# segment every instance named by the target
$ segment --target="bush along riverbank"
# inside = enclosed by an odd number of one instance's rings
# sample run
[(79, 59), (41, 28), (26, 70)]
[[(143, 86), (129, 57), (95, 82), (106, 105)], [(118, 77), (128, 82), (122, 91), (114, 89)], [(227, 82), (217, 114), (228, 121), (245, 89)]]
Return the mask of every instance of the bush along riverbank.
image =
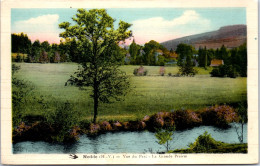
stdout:
[[(146, 130), (154, 132), (158, 129), (168, 128), (174, 126), (176, 130), (183, 130), (192, 128), (197, 126), (204, 125), (208, 125), (217, 127), (222, 128), (228, 128), (230, 123), (234, 122), (238, 122), (240, 117), (237, 112), (234, 108), (227, 105), (216, 105), (198, 111), (188, 110), (179, 110), (168, 112), (159, 112), (155, 114), (151, 115), (146, 115), (142, 120), (119, 122), (121, 121), (103, 121), (95, 124), (88, 121), (84, 121), (78, 122), (78, 125), (73, 125), (71, 120), (68, 125), (68, 122), (63, 120), (55, 120), (55, 118), (64, 119), (62, 115), (56, 115), (52, 116), (52, 121), (48, 121), (43, 117), (34, 118), (36, 119), (34, 121), (30, 121), (33, 117), (25, 118), (19, 125), (13, 129), (13, 143), (24, 141), (36, 141), (59, 142), (73, 142), (79, 140), (79, 135), (83, 134), (87, 134), (89, 136), (96, 136), (100, 134), (108, 132), (127, 131), (141, 131)], [(68, 107), (63, 107), (67, 114), (74, 112), (69, 111)], [(63, 109), (59, 108), (57, 114), (64, 112)], [(63, 123), (59, 125), (57, 122)]]
[(199, 136), (194, 143), (191, 143), (187, 149), (179, 149), (171, 151), (168, 152), (171, 153), (247, 153), (247, 147), (248, 149), (247, 143), (233, 144), (224, 143), (219, 141), (216, 141), (213, 137), (212, 139), (211, 135), (206, 132), (204, 134)]

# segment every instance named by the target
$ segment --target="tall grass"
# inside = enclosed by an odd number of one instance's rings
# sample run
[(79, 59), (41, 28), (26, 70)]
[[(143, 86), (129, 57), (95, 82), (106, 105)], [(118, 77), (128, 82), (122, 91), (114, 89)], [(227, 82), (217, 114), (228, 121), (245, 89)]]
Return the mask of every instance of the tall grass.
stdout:
[[(121, 69), (129, 75), (132, 88), (131, 92), (126, 96), (124, 101), (117, 102), (110, 104), (101, 104), (99, 108), (98, 120), (130, 120), (141, 119), (146, 115), (150, 115), (156, 112), (163, 110), (169, 111), (183, 108), (196, 110), (211, 105), (226, 103), (236, 103), (246, 99), (247, 89), (246, 78), (238, 78), (234, 79), (230, 78), (214, 78), (209, 75), (210, 70), (199, 69), (199, 73), (194, 77), (179, 77), (159, 76), (159, 67), (151, 66), (144, 66), (148, 71), (148, 76), (133, 76), (133, 70), (138, 66), (122, 66)], [(55, 110), (58, 105), (67, 101), (72, 104), (74, 109), (81, 112), (81, 120), (86, 119), (90, 120), (93, 116), (93, 102), (89, 95), (88, 91), (80, 91), (77, 87), (69, 86), (64, 86), (65, 83), (77, 68), (77, 64), (72, 63), (54, 64), (40, 64), (20, 63), (21, 69), (16, 75), (19, 78), (31, 82), (35, 88), (34, 92), (38, 97), (43, 96), (43, 102), (48, 104), (48, 107), (44, 109), (34, 108), (32, 104), (24, 107), (23, 114), (33, 114), (42, 115), (47, 111)], [(178, 67), (166, 67), (166, 73), (176, 74), (178, 71)], [(31, 100), (32, 103), (36, 101)]]

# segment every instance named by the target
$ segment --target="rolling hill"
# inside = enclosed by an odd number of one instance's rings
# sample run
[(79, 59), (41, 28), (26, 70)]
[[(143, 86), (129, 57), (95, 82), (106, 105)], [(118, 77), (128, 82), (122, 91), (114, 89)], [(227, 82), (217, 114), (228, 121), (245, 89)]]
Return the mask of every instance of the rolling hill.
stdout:
[(208, 49), (212, 48), (215, 49), (219, 48), (223, 45), (230, 49), (242, 45), (247, 39), (247, 29), (246, 25), (231, 25), (229, 26), (225, 26), (215, 31), (208, 32), (189, 36), (184, 37), (167, 41), (160, 43), (168, 49), (170, 50), (171, 49), (175, 50), (176, 49), (178, 44), (182, 43), (189, 44), (193, 46), (197, 49), (200, 47), (205, 47), (205, 45)]

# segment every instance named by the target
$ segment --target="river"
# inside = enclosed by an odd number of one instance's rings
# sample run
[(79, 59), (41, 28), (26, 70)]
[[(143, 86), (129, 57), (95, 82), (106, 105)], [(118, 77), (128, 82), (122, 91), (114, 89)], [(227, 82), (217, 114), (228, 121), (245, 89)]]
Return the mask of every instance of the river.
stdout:
[[(62, 154), (89, 153), (155, 153), (160, 151), (165, 151), (165, 147), (163, 145), (159, 145), (154, 135), (154, 133), (146, 131), (140, 132), (123, 132), (109, 133), (103, 134), (94, 138), (90, 138), (85, 135), (80, 136), (80, 140), (73, 144), (69, 145), (65, 145), (49, 143), (40, 141), (35, 142), (29, 141), (13, 144), (13, 154), (30, 154), (34, 153), (43, 154), (47, 154), (58, 153)], [(194, 128), (189, 130), (181, 131), (175, 131), (173, 135), (173, 139), (170, 143), (171, 150), (183, 148), (188, 148), (189, 143), (193, 143), (197, 137), (207, 131), (215, 140), (220, 141), (227, 143), (239, 143), (238, 137), (235, 128), (235, 126), (239, 127), (238, 131), (241, 131), (241, 125), (232, 123), (230, 129), (220, 129), (215, 127), (209, 126), (202, 126)], [(244, 142), (247, 142), (247, 124), (244, 124)]]

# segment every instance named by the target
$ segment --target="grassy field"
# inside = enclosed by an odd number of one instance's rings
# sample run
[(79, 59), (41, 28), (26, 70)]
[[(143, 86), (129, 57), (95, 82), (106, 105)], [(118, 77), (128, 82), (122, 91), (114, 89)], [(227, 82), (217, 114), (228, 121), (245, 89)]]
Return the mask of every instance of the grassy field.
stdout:
[[(148, 76), (133, 76), (133, 70), (139, 66), (123, 66), (122, 68), (130, 77), (132, 89), (130, 93), (126, 96), (124, 101), (122, 101), (110, 104), (100, 104), (99, 111), (98, 120), (129, 120), (142, 119), (145, 115), (149, 115), (162, 110), (169, 111), (175, 109), (179, 109), (183, 108), (196, 110), (208, 106), (223, 103), (235, 103), (246, 99), (247, 87), (247, 78), (214, 78), (209, 75), (210, 70), (199, 69), (198, 75), (194, 77), (170, 77), (166, 74), (166, 76), (159, 76), (159, 67), (151, 66), (144, 67), (148, 70)], [(72, 63), (54, 64), (44, 64), (16, 63), (21, 66), (20, 71), (16, 74), (18, 78), (28, 81), (30, 81), (35, 88), (35, 95), (40, 96), (42, 95), (45, 103), (48, 103), (49, 107), (45, 110), (34, 107), (33, 102), (30, 106), (26, 106), (23, 111), (24, 114), (44, 114), (44, 112), (53, 110), (57, 104), (69, 101), (74, 107), (74, 109), (81, 112), (81, 118), (90, 120), (93, 115), (93, 102), (87, 91), (80, 91), (77, 87), (69, 86), (64, 86), (65, 83), (77, 68), (77, 64)], [(169, 73), (175, 74), (179, 71), (177, 67), (166, 67), (166, 73)]]

